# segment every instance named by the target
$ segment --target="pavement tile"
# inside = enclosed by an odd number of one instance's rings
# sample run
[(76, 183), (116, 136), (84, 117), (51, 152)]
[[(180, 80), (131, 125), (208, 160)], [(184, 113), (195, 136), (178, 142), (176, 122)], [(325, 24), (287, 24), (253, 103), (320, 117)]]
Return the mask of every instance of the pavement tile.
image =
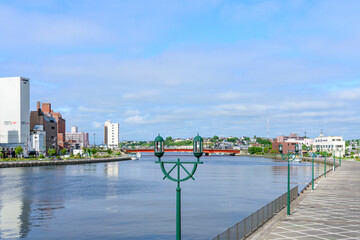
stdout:
[(343, 166), (339, 168), (334, 172), (330, 172), (327, 176), (316, 183), (316, 188), (314, 191), (310, 190), (306, 191), (292, 209), (290, 217), (284, 214), (275, 220), (277, 224), (272, 224), (272, 228), (260, 228), (257, 232), (251, 239), (322, 239), (356, 239), (360, 240), (360, 162), (343, 161)]

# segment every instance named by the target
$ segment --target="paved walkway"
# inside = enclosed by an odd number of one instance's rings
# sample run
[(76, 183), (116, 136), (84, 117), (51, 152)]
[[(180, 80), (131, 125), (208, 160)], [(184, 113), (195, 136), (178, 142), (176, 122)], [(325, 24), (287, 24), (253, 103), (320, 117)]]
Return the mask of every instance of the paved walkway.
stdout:
[(360, 239), (360, 162), (342, 161), (342, 166), (336, 169), (336, 171), (328, 174), (326, 178), (321, 178), (315, 185), (316, 187), (314, 191), (308, 190), (297, 199), (291, 209), (291, 215), (287, 217), (286, 212), (282, 211), (279, 215), (273, 218), (257, 231), (248, 238), (251, 239), (299, 239), (303, 240), (312, 239)]

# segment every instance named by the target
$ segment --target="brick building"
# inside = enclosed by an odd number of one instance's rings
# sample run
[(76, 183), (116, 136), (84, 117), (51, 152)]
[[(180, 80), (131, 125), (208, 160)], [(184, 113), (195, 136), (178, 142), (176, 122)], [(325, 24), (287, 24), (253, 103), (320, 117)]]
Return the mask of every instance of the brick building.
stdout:
[[(49, 109), (49, 105), (45, 104), (41, 109), (40, 104), (40, 102), (37, 102), (37, 110), (35, 111), (31, 111), (30, 118), (30, 131), (34, 130), (35, 126), (38, 125), (43, 125), (43, 131), (47, 132), (46, 133), (46, 138), (45, 142), (46, 152), (48, 152), (48, 149), (53, 148), (58, 150), (57, 143), (57, 123), (55, 118), (50, 115), (51, 114), (44, 112)], [(44, 109), (45, 111), (42, 110)]]
[(297, 143), (295, 142), (280, 142), (276, 141), (272, 143), (272, 149), (279, 150), (279, 145), (282, 144), (283, 146), (283, 153), (286, 154), (293, 152), (295, 152), (295, 147)]
[[(56, 120), (57, 124), (57, 142), (58, 150), (64, 149), (66, 144), (65, 137), (66, 122), (65, 120), (60, 113), (56, 112), (53, 112), (52, 108), (51, 110), (51, 103), (43, 103), (42, 106), (42, 111), (48, 115), (50, 115)], [(38, 102), (38, 105), (40, 105), (40, 102)]]
[(277, 142), (285, 142), (289, 141), (291, 142), (293, 140), (304, 140), (304, 137), (300, 137), (298, 134), (294, 133), (290, 133), (290, 135), (288, 136), (277, 136), (276, 139)]

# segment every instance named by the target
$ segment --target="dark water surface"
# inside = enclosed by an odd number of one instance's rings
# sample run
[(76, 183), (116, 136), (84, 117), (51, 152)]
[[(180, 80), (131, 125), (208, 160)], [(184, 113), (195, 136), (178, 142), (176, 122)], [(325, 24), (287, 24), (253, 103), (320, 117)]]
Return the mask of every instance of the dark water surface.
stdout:
[[(131, 161), (77, 165), (0, 169), (0, 239), (16, 239), (20, 238), (33, 239), (175, 239), (175, 217), (176, 183), (168, 180), (162, 180), (163, 175), (153, 156), (144, 156), (138, 161)], [(287, 164), (281, 161), (265, 158), (222, 156), (201, 157), (204, 164), (199, 166), (195, 175), (195, 181), (191, 180), (182, 183), (182, 239), (210, 239), (282, 194), (287, 191)], [(301, 190), (311, 179), (311, 164), (307, 163), (291, 164), (291, 187), (298, 185)], [(195, 160), (191, 155), (171, 156), (167, 155), (163, 160), (175, 160), (179, 157), (183, 160)], [(317, 177), (323, 168), (316, 164), (315, 172)]]

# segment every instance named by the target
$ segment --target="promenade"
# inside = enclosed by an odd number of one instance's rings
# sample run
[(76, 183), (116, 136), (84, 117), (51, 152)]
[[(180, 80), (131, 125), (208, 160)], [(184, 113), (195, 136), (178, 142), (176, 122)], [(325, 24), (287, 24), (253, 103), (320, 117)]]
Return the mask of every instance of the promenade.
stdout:
[(326, 178), (322, 177), (315, 184), (316, 188), (313, 192), (310, 187), (291, 204), (291, 216), (286, 216), (286, 208), (279, 213), (248, 237), (248, 239), (299, 239), (303, 240), (312, 239), (360, 239), (360, 162), (346, 161), (342, 161), (342, 166), (337, 168), (335, 172), (328, 173)]

